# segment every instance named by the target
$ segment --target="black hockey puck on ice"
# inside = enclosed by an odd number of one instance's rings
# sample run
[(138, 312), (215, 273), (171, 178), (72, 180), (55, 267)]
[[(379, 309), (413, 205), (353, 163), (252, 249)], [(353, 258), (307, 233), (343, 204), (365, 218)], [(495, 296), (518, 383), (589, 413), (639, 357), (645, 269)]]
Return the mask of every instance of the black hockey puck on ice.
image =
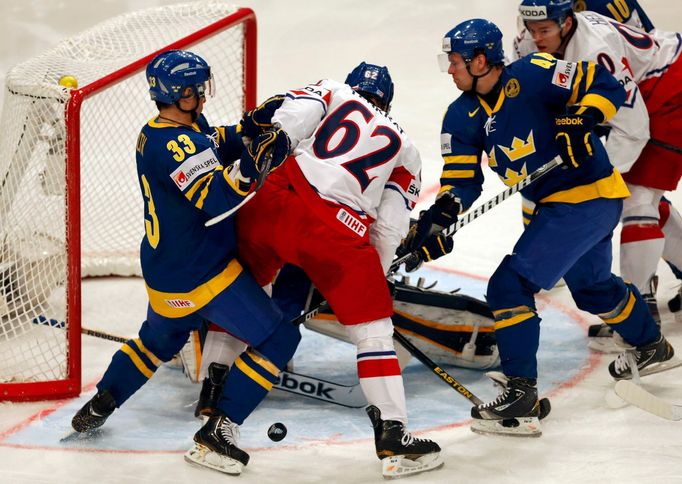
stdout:
[(276, 422), (270, 426), (267, 432), (268, 437), (273, 441), (278, 442), (284, 439), (287, 434), (287, 429), (284, 424), (280, 423), (281, 422)]

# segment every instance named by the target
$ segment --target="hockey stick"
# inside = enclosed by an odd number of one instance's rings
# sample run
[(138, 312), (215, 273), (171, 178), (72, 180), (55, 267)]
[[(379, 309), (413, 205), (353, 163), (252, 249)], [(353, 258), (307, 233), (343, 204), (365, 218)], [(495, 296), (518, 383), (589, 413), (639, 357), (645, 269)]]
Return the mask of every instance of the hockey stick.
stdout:
[(479, 405), (483, 403), (483, 401), (475, 395), (456, 379), (436, 364), (427, 356), (407, 339), (401, 332), (394, 328), (393, 338), (406, 348), (409, 352), (423, 364), (431, 370), (446, 383), (459, 393), (470, 401), (475, 405)]
[[(346, 385), (297, 373), (292, 371), (281, 371), (277, 383), (273, 384), (273, 388), (283, 391), (350, 408), (362, 408), (367, 404), (359, 384), (351, 385)], [(120, 343), (127, 343), (131, 339), (92, 329), (81, 327), (81, 333), (89, 336)], [(34, 318), (33, 323), (64, 329), (66, 325), (64, 321), (59, 321), (55, 319), (48, 319), (42, 315)]]
[[(115, 342), (126, 343), (130, 338), (114, 335), (104, 332), (83, 327), (81, 327), (81, 334), (83, 334)], [(55, 327), (58, 328), (65, 329), (67, 323), (54, 319), (47, 319), (45, 316), (41, 315), (33, 319), (33, 324), (37, 324)]]
[(222, 214), (212, 218), (205, 223), (206, 228), (207, 227), (214, 225), (229, 217), (240, 209), (244, 205), (253, 198), (264, 183), (269, 173), (272, 162), (272, 153), (270, 152), (266, 157), (265, 163), (252, 191), (238, 204)]
[[(540, 167), (520, 181), (486, 202), (475, 209), (469, 212), (455, 223), (447, 227), (440, 232), (444, 235), (448, 236), (452, 235), (457, 231), (490, 210), (516, 193), (541, 177), (556, 167), (562, 164), (562, 159), (558, 156)], [(389, 274), (394, 273), (402, 263), (409, 261), (415, 263), (419, 261), (413, 260), (419, 256), (413, 252), (401, 257), (394, 261), (389, 270)]]
[[(393, 338), (407, 349), (411, 354), (427, 367), (444, 382), (476, 406), (480, 405), (484, 402), (460, 382), (427, 356), (407, 339), (397, 328), (394, 328)], [(543, 419), (551, 412), (551, 406), (548, 398), (542, 398), (539, 400), (540, 408), (539, 419)]]
[(292, 371), (285, 370), (280, 372), (277, 382), (273, 385), (273, 389), (277, 389), (283, 391), (326, 402), (350, 408), (362, 408), (366, 406), (367, 402), (361, 389), (359, 383), (352, 385), (345, 385), (297, 373)]
[(656, 139), (650, 138), (649, 141), (652, 145), (660, 147), (678, 154), (682, 154), (682, 148), (672, 145)]
[(615, 386), (615, 391), (618, 396), (629, 403), (647, 412), (667, 420), (677, 421), (682, 420), (682, 405), (673, 404), (657, 397), (640, 386), (628, 380), (619, 380)]

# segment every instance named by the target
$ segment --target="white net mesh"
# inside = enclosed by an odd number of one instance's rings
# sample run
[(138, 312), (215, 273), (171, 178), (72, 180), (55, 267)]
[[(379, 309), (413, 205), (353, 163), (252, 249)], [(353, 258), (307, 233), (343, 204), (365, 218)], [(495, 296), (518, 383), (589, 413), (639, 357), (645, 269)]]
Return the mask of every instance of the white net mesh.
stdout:
[[(84, 88), (137, 61), (234, 13), (237, 9), (221, 0), (212, 0), (149, 9), (116, 17), (62, 42), (52, 49), (15, 67), (7, 74), (1, 124), (0, 155), (0, 382), (24, 382), (60, 379), (65, 377), (68, 349), (66, 341), (66, 295), (65, 287), (67, 269), (65, 240), (66, 224), (75, 217), (65, 203), (66, 188), (65, 151), (67, 125), (78, 120), (65, 118), (65, 108), (72, 91), (60, 85), (60, 78), (71, 76)], [(139, 191), (135, 163), (135, 143), (142, 125), (157, 113), (149, 97), (142, 65), (140, 70), (119, 82), (104, 82), (102, 87), (84, 99), (80, 114), (80, 154), (81, 266), (83, 276), (108, 275), (139, 275), (139, 244), (144, 233), (143, 204)], [(207, 101), (205, 112), (210, 122), (217, 124), (232, 124), (239, 119), (244, 105), (243, 43), (245, 27), (239, 24), (177, 47), (189, 49), (205, 58), (211, 66), (217, 95)]]

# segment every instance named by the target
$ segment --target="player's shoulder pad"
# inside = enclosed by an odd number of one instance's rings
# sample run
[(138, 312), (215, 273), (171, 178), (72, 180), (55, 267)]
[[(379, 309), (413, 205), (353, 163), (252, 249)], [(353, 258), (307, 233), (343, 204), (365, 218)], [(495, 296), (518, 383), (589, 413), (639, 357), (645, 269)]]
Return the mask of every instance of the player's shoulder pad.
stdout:
[(338, 82), (327, 79), (323, 79), (315, 83), (307, 85), (301, 88), (289, 90), (284, 96), (289, 99), (300, 100), (307, 99), (321, 102), (325, 105), (325, 109), (330, 104), (333, 90), (337, 89), (336, 83)]
[(517, 79), (521, 86), (541, 90), (540, 88), (545, 85), (548, 80), (554, 85), (567, 90), (572, 89), (574, 79), (577, 69), (578, 63), (561, 60), (547, 53), (536, 52), (511, 63), (506, 67), (508, 75)]

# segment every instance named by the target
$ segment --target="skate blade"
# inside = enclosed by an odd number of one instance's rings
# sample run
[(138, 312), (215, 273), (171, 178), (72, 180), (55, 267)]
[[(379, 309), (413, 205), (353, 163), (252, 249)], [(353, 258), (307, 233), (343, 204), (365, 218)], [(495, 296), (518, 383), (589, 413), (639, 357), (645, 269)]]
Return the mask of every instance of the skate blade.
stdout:
[(663, 362), (655, 363), (639, 371), (639, 376), (644, 376), (661, 372), (677, 367), (682, 365), (682, 360), (676, 357), (672, 357), (672, 358)]
[(542, 432), (538, 417), (519, 417), (510, 419), (500, 420), (474, 419), (471, 426), (471, 430), (475, 433), (483, 435), (500, 435), (516, 437), (540, 437)]
[(231, 458), (227, 456), (221, 455), (213, 451), (207, 447), (195, 442), (194, 446), (185, 453), (184, 457), (187, 462), (191, 464), (209, 468), (229, 475), (240, 475), (243, 470), (243, 464), (237, 460)]
[(393, 456), (382, 459), (382, 474), (385, 479), (394, 479), (416, 474), (437, 469), (443, 466), (444, 463), (439, 453), (433, 453), (424, 455), (414, 460), (409, 459), (402, 455)]
[(59, 440), (60, 443), (76, 442), (81, 441), (86, 441), (94, 439), (102, 435), (103, 431), (100, 427), (83, 432), (79, 432), (73, 429), (72, 429), (61, 437)]

